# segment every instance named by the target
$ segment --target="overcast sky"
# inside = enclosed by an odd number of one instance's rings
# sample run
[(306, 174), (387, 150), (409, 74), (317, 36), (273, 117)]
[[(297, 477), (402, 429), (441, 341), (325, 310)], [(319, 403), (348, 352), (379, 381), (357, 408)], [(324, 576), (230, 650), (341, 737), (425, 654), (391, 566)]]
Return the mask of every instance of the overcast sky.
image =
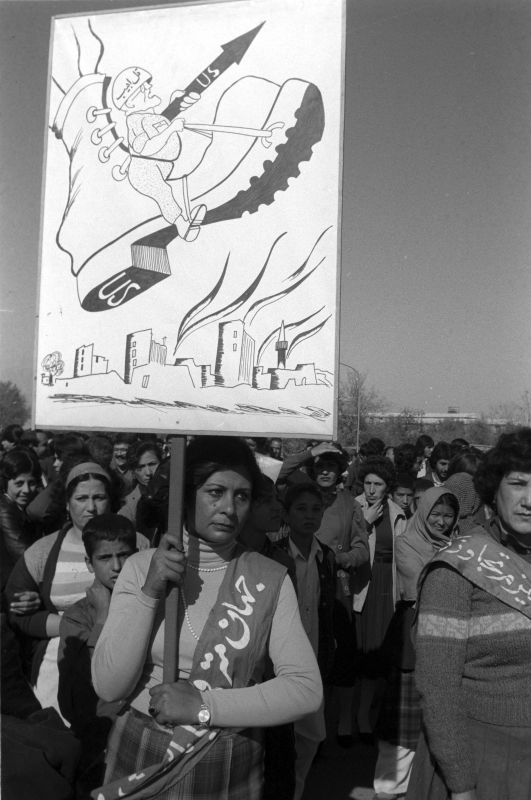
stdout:
[[(481, 411), (498, 402), (516, 400), (531, 384), (531, 3), (524, 0), (347, 0), (347, 41), (343, 225), (341, 360), (364, 372), (396, 410), (406, 407), (445, 412), (450, 404), (460, 406), (462, 411)], [(161, 4), (148, 2), (96, 2), (89, 0), (16, 0), (0, 3), (1, 363), (1, 379), (15, 381), (29, 397), (32, 391), (42, 163), (50, 18), (54, 14)]]

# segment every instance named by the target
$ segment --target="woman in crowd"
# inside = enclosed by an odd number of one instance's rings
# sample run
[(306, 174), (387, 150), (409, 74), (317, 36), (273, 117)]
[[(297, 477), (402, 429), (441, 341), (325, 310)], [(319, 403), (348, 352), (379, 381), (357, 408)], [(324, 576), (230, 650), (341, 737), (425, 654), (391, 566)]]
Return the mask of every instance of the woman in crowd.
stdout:
[(428, 468), (426, 473), (426, 477), (431, 480), (435, 486), (440, 486), (444, 484), (448, 474), (449, 463), (452, 455), (449, 443), (441, 441), (436, 444), (428, 460)]
[(407, 443), (403, 443), (394, 449), (394, 465), (397, 472), (400, 473), (406, 472), (412, 475), (415, 479), (422, 463), (422, 454), (413, 444)]
[[(322, 702), (322, 688), (315, 656), (301, 624), (295, 592), (284, 567), (237, 544), (237, 537), (247, 517), (260, 474), (252, 452), (244, 442), (236, 438), (200, 437), (188, 446), (186, 462), (184, 554), (177, 537), (165, 533), (157, 550), (136, 554), (127, 561), (115, 587), (109, 616), (93, 655), (92, 670), (95, 689), (104, 700), (128, 700), (116, 721), (108, 743), (106, 785), (97, 794), (101, 800), (118, 797), (149, 781), (149, 793), (143, 797), (254, 800), (262, 795), (262, 762), (261, 727), (284, 724), (316, 711)], [(161, 684), (164, 646), (164, 599), (168, 580), (177, 584), (184, 621), (180, 630), (178, 654), (178, 681)], [(267, 653), (273, 662), (276, 678), (259, 684)]]
[(2, 494), (0, 496), (0, 552), (1, 584), (0, 591), (4, 591), (10, 574), (15, 564), (29, 546), (38, 538), (39, 532), (37, 526), (28, 517), (26, 508), (40, 488), (41, 468), (32, 449), (13, 449), (8, 452), (0, 466), (0, 478)]
[(20, 443), (20, 440), (23, 434), (23, 428), (17, 424), (12, 424), (4, 428), (0, 436), (1, 445), (4, 453), (8, 453)]
[(395, 608), (397, 596), (395, 553), (395, 540), (406, 528), (406, 515), (388, 496), (394, 489), (395, 474), (392, 462), (382, 457), (368, 460), (362, 465), (359, 476), (364, 486), (364, 493), (358, 497), (367, 524), (370, 559), (359, 568), (354, 577), (354, 613), (358, 645), (364, 656), (362, 667), (362, 686), (358, 716), (358, 725), (363, 743), (371, 743), (373, 738), (370, 717), (370, 710), (377, 684), (383, 668), (380, 649)]
[(286, 458), (278, 479), (278, 484), (282, 485), (303, 465), (306, 470), (306, 480), (310, 479), (317, 484), (323, 498), (324, 512), (322, 523), (315, 537), (333, 550), (338, 568), (337, 590), (334, 606), (334, 632), (338, 643), (333, 666), (327, 677), (327, 684), (339, 688), (340, 712), (337, 735), (337, 742), (344, 747), (351, 747), (354, 742), (352, 734), (352, 703), (357, 675), (358, 650), (352, 610), (352, 598), (356, 571), (368, 561), (369, 553), (365, 520), (359, 504), (349, 492), (341, 488), (342, 477), (348, 465), (348, 455), (338, 443), (324, 443)]
[(475, 526), (485, 524), (488, 520), (485, 510), (485, 506), (482, 501), (474, 486), (474, 481), (472, 476), (466, 472), (460, 472), (452, 475), (446, 480), (445, 487), (454, 493), (459, 501), (460, 509), (458, 524), (460, 535), (468, 534)]
[(465, 537), (456, 539), (432, 559), (421, 579), (416, 639), (416, 683), (421, 697), (426, 737), (420, 739), (407, 795), (408, 800), (430, 800), (449, 797), (453, 800), (529, 800), (531, 789), (531, 429), (525, 428), (501, 436), (495, 448), (488, 452), (473, 481), (480, 496), (495, 512), (485, 527), (476, 527)]
[(123, 504), (118, 513), (130, 519), (135, 524), (135, 528), (150, 538), (151, 531), (138, 524), (137, 517), (137, 505), (157, 471), (162, 461), (162, 451), (156, 443), (151, 441), (143, 441), (131, 446), (127, 454), (127, 462), (134, 475), (136, 482), (135, 488), (126, 496)]
[(457, 527), (459, 505), (456, 497), (445, 487), (428, 489), (421, 498), (417, 511), (408, 523), (406, 530), (397, 540), (395, 549), (397, 574), (400, 598), (388, 631), (387, 642), (390, 666), (386, 687), (377, 725), (378, 748), (379, 752), (375, 772), (374, 786), (377, 798), (404, 794), (407, 789), (414, 755), (421, 728), (420, 698), (415, 688), (414, 677), (415, 660), (410, 631), (417, 595), (417, 582), (423, 568), (438, 551), (449, 542)]
[[(27, 549), (13, 570), (6, 588), (6, 595), (9, 601), (14, 601), (17, 592), (39, 592), (39, 605), (30, 613), (22, 616), (11, 613), (9, 622), (23, 633), (41, 640), (33, 659), (31, 681), (37, 697), (43, 707), (52, 706), (59, 710), (57, 698), (58, 680), (57, 655), (59, 640), (59, 626), (61, 614), (75, 602), (85, 596), (85, 591), (94, 581), (85, 563), (85, 550), (82, 540), (82, 530), (88, 520), (100, 514), (116, 511), (118, 500), (116, 479), (97, 462), (86, 462), (86, 456), (78, 455), (63, 463), (59, 478), (63, 487), (63, 501), (68, 511), (68, 520), (61, 530), (40, 539)], [(139, 546), (148, 547), (147, 541), (140, 536)]]
[(429, 435), (423, 434), (417, 438), (415, 445), (416, 451), (421, 454), (423, 459), (420, 467), (417, 473), (417, 478), (426, 477), (428, 466), (428, 461), (434, 447), (434, 440)]

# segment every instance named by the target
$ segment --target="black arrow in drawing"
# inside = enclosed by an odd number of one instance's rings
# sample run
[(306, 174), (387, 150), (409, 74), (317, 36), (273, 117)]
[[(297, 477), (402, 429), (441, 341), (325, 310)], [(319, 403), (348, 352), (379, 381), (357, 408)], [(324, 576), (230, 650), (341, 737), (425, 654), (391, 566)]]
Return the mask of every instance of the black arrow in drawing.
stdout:
[[(233, 64), (239, 64), (254, 39), (264, 23), (260, 23), (257, 27), (227, 43), (221, 46), (223, 51), (213, 62), (188, 85), (184, 91), (187, 96), (191, 91), (200, 94)], [(171, 121), (181, 111), (182, 96), (174, 100), (167, 108), (162, 111), (162, 115)]]

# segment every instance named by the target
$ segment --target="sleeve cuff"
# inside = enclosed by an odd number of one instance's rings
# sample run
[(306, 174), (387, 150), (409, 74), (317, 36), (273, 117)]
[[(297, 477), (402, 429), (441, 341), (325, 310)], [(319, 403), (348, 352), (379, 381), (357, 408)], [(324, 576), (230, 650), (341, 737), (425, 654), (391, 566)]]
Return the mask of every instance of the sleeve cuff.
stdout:
[(141, 587), (137, 592), (136, 596), (138, 601), (143, 605), (153, 610), (157, 608), (160, 601), (160, 598), (155, 599), (147, 596), (143, 591)]

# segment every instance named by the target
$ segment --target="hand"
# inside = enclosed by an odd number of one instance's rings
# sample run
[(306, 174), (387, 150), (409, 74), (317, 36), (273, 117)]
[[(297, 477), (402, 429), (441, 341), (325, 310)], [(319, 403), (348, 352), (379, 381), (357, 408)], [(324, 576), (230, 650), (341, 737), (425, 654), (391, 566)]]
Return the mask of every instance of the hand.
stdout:
[(331, 444), (326, 442), (322, 442), (311, 449), (311, 456), (315, 458), (316, 457), (321, 456), (327, 453), (340, 453), (339, 449)]
[(173, 726), (180, 725), (198, 724), (198, 715), (202, 702), (200, 691), (186, 681), (181, 681), (174, 683), (162, 683), (148, 690), (151, 697), (150, 706), (156, 709), (157, 713), (152, 715), (157, 723), (163, 725), (169, 724)]
[(184, 96), (185, 94), (184, 90), (177, 90), (171, 95), (170, 102), (178, 98), (182, 98), (181, 107), (181, 111), (189, 107), (194, 104), (200, 99), (200, 95), (196, 92), (192, 92), (188, 95)]
[(350, 566), (348, 554), (344, 553), (336, 553), (335, 556), (335, 560), (338, 565), (343, 568), (349, 567)]
[(92, 605), (96, 611), (96, 621), (103, 624), (107, 618), (109, 610), (111, 598), (111, 592), (96, 578), (91, 586), (86, 589), (86, 595)]
[(170, 128), (171, 127), (173, 131), (182, 132), (184, 129), (184, 122), (185, 122), (184, 118), (179, 117), (175, 117), (170, 124)]
[(464, 792), (455, 793), (451, 793), (451, 800), (478, 800), (475, 789)]
[(366, 521), (368, 525), (372, 525), (382, 516), (383, 512), (383, 504), (382, 500), (378, 500), (375, 504), (364, 509), (364, 516)]
[(19, 600), (11, 602), (10, 607), (11, 612), (17, 615), (26, 615), (34, 613), (39, 610), (41, 603), (40, 595), (34, 591), (27, 591), (23, 592), (18, 592), (13, 595)]
[(146, 580), (142, 590), (146, 595), (154, 599), (158, 599), (163, 596), (168, 581), (175, 583), (178, 587), (182, 587), (186, 569), (186, 558), (182, 549), (182, 543), (175, 535), (166, 533), (162, 538), (158, 548), (153, 555)]

